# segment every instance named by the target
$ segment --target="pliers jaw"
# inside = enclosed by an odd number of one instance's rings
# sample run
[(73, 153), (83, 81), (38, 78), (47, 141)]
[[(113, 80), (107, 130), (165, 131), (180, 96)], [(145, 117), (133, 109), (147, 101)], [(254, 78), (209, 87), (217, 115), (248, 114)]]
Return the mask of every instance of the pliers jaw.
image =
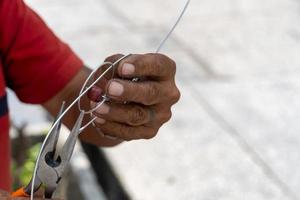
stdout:
[[(84, 112), (81, 112), (73, 128), (63, 146), (61, 152), (57, 152), (57, 144), (59, 137), (61, 126), (61, 120), (57, 124), (49, 134), (48, 138), (41, 150), (41, 156), (39, 160), (38, 158), (37, 169), (36, 178), (34, 182), (34, 192), (36, 192), (42, 185), (45, 189), (45, 198), (51, 198), (58, 185), (65, 170), (71, 158), (79, 133), (80, 135), (80, 130), (84, 116)], [(29, 195), (31, 194), (32, 179), (29, 184), (24, 188), (25, 192)], [(64, 108), (64, 104), (63, 104), (57, 117), (57, 120), (63, 112)]]

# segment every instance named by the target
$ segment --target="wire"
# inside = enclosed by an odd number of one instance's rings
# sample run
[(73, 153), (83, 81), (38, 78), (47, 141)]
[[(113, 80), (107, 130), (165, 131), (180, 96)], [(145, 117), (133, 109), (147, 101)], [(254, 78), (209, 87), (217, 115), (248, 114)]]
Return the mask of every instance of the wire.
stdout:
[(187, 9), (189, 5), (190, 1), (191, 0), (187, 0), (183, 9), (180, 14), (175, 23), (165, 37), (161, 42), (158, 47), (156, 51), (156, 53), (159, 53), (164, 45), (165, 45), (165, 43), (169, 38), (174, 31), (177, 26), (181, 20)]
[[(48, 133), (43, 142), (37, 158), (33, 174), (32, 181), (30, 199), (33, 200), (34, 188), (36, 176), (38, 168), (38, 163), (39, 163), (42, 152), (49, 138), (50, 134), (54, 129), (55, 127), (61, 120), (65, 115), (71, 108), (73, 106), (78, 102), (80, 98), (84, 95), (101, 79), (110, 69), (114, 67), (115, 63), (117, 63), (128, 56), (129, 55), (125, 56), (124, 56), (108, 67), (95, 81), (80, 94), (79, 95), (66, 109), (56, 120), (53, 124), (48, 132)], [(98, 69), (102, 66), (105, 66), (102, 64)]]
[[(132, 54), (129, 54), (122, 57), (113, 63), (111, 63), (103, 62), (98, 68), (94, 69), (85, 81), (78, 96), (63, 112), (60, 116), (58, 116), (48, 132), (48, 133), (43, 142), (37, 158), (33, 174), (31, 185), (31, 190), (30, 199), (33, 200), (34, 198), (34, 186), (38, 168), (38, 164), (40, 161), (41, 154), (49, 138), (50, 134), (54, 129), (54, 128), (61, 120), (72, 107), (77, 103), (78, 103), (79, 110), (83, 111), (80, 107), (80, 99), (99, 81), (103, 78), (106, 73), (107, 73), (116, 65), (121, 61), (131, 55)], [(187, 0), (182, 11), (181, 12), (175, 23), (167, 34), (160, 43), (158, 47), (155, 52), (157, 53), (160, 52), (162, 48), (170, 37), (181, 20), (187, 9), (190, 2), (190, 0)], [(111, 64), (90, 86), (86, 87), (86, 85), (91, 77), (95, 74), (95, 72), (105, 65), (106, 65)], [(96, 117), (91, 120), (85, 125), (81, 128), (80, 127), (80, 132), (81, 132), (87, 127), (91, 124), (93, 123), (96, 118)], [(95, 108), (92, 109), (88, 111), (84, 111), (85, 113), (85, 114), (89, 114), (95, 110)], [(101, 106), (105, 101), (102, 101), (96, 105), (97, 108)]]

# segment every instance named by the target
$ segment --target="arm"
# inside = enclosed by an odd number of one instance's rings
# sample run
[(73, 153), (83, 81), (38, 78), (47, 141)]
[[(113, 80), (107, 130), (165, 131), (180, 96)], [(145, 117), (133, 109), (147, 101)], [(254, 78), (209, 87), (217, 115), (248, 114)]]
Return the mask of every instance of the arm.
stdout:
[[(68, 46), (57, 38), (36, 13), (29, 8), (20, 0), (2, 0), (0, 6), (0, 27), (5, 31), (1, 32), (0, 43), (3, 54), (2, 60), (5, 66), (5, 74), (9, 87), (14, 90), (19, 98), (25, 103), (42, 104), (53, 116), (57, 114), (62, 102), (66, 101), (68, 105), (77, 97), (83, 83), (90, 71), (86, 68), (82, 68), (83, 63)], [(92, 127), (87, 128), (80, 136), (84, 141), (103, 146), (114, 146), (124, 140), (149, 139), (155, 136), (160, 128), (171, 116), (171, 106), (178, 101), (180, 94), (175, 83), (175, 75), (176, 67), (175, 62), (166, 56), (159, 54), (147, 54), (143, 55), (131, 55), (121, 62), (117, 67), (115, 75), (112, 80), (107, 80), (105, 84), (98, 84), (98, 88), (93, 91), (108, 91), (112, 101), (99, 108), (94, 114), (98, 117), (95, 125), (106, 135), (120, 139), (118, 140), (108, 139), (100, 134)], [(75, 105), (65, 118), (64, 123), (71, 129), (79, 114)], [(122, 55), (115, 55), (107, 58), (107, 61), (114, 62)], [(90, 100), (86, 99), (83, 103), (87, 109), (90, 105)], [(138, 76), (142, 80), (138, 82), (129, 81)], [(102, 94), (96, 92), (96, 97)]]
[[(3, 68), (7, 84), (16, 93), (20, 100), (26, 103), (37, 104), (42, 104), (51, 114), (55, 116), (62, 101), (71, 102), (78, 94), (82, 84), (89, 72), (88, 68), (83, 68), (83, 63), (77, 55), (50, 30), (40, 17), (21, 0), (2, 0), (0, 3), (0, 30), (0, 42), (1, 60), (5, 68)], [(110, 146), (119, 143), (119, 141), (110, 141), (100, 137), (90, 126), (87, 132), (89, 134), (84, 134), (83, 139), (98, 145)], [(75, 119), (78, 115), (77, 110), (73, 109), (71, 114), (66, 117), (65, 124), (69, 127), (73, 125)]]

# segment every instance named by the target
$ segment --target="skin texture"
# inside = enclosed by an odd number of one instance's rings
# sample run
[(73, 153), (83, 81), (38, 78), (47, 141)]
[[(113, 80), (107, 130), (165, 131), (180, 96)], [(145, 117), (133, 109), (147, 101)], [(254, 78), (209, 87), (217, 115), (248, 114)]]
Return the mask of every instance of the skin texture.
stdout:
[[(120, 62), (118, 66), (114, 69), (114, 73), (110, 73), (91, 90), (87, 98), (82, 100), (82, 105), (87, 109), (94, 105), (96, 101), (100, 100), (99, 96), (105, 93), (112, 99), (102, 107), (93, 113), (98, 118), (96, 124), (97, 129), (91, 125), (86, 131), (80, 135), (81, 139), (87, 142), (101, 146), (113, 146), (123, 141), (127, 141), (139, 139), (149, 139), (154, 137), (157, 133), (160, 127), (171, 118), (171, 106), (177, 102), (180, 97), (180, 93), (175, 83), (176, 63), (166, 56), (161, 54), (146, 54), (140, 55), (136, 54), (128, 57)], [(75, 99), (78, 94), (82, 84), (90, 72), (88, 69), (83, 69), (60, 93), (44, 104), (45, 108), (54, 115), (57, 113), (63, 100), (70, 104)], [(71, 129), (79, 113), (77, 107), (73, 107), (72, 111), (65, 117), (64, 123)], [(109, 94), (112, 83), (117, 83), (123, 87), (121, 94), (115, 95)], [(123, 56), (119, 54), (108, 57), (105, 61), (113, 62)], [(135, 69), (131, 70), (131, 74), (123, 74), (127, 71), (123, 67), (129, 64), (133, 65)], [(136, 77), (141, 78), (137, 83), (131, 80)], [(106, 107), (106, 113), (103, 113), (103, 107)], [(98, 71), (98, 76), (101, 72), (102, 71)], [(88, 116), (86, 120), (90, 120)]]
[[(106, 135), (127, 141), (139, 139), (149, 139), (154, 137), (157, 133), (160, 127), (171, 118), (171, 106), (179, 100), (180, 94), (176, 86), (175, 81), (176, 63), (169, 58), (160, 54), (147, 54), (143, 55), (133, 55), (120, 62), (115, 70), (113, 79), (105, 81), (108, 83), (98, 83), (96, 90), (105, 92), (111, 99), (107, 104), (93, 113), (101, 119), (96, 121), (96, 126)], [(110, 94), (110, 88), (113, 83), (121, 84), (123, 87), (121, 94)], [(115, 55), (106, 59), (106, 61), (113, 62), (123, 56), (121, 55)], [(130, 74), (123, 67), (130, 64)], [(140, 79), (138, 82), (133, 82), (132, 79), (136, 77)]]

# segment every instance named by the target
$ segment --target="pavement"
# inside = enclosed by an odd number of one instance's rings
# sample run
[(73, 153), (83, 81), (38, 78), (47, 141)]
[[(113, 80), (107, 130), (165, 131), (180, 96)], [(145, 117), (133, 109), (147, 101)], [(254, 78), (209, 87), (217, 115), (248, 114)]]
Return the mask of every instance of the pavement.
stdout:
[[(192, 0), (187, 13), (171, 38), (162, 51), (177, 61), (177, 82), (182, 94), (181, 100), (173, 109), (173, 118), (169, 123), (162, 127), (157, 137), (149, 141), (136, 141), (123, 144), (117, 147), (105, 150), (122, 183), (134, 200), (244, 200), (291, 200), (300, 199), (299, 191), (300, 185), (300, 134), (300, 55), (300, 2), (295, 0), (274, 0), (270, 1), (252, 0)], [(176, 18), (184, 3), (182, 0), (149, 1), (141, 0), (120, 1), (116, 0), (26, 0), (38, 12), (59, 37), (66, 41), (83, 59), (89, 67), (97, 67), (109, 54), (120, 53), (132, 53), (153, 52)], [(13, 117), (15, 112), (12, 108)]]

